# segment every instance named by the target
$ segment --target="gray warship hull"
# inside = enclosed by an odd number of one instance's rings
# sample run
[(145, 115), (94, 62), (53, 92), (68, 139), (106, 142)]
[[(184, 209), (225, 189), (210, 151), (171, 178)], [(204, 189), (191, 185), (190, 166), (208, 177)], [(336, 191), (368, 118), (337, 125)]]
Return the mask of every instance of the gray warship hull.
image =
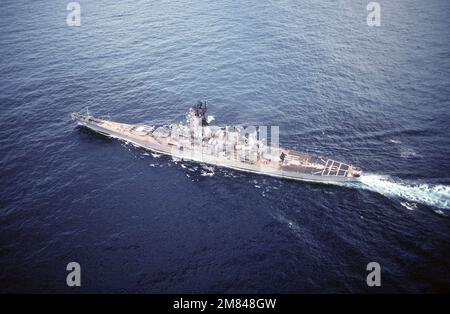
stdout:
[(287, 179), (312, 182), (329, 183), (353, 181), (357, 181), (362, 173), (359, 168), (327, 158), (316, 157), (307, 153), (303, 153), (280, 148), (280, 152), (284, 152), (287, 157), (284, 161), (277, 160), (275, 161), (262, 158), (249, 162), (248, 160), (239, 160), (233, 156), (219, 156), (215, 154), (211, 154), (207, 148), (188, 145), (180, 145), (180, 143), (174, 142), (169, 138), (159, 138), (152, 135), (156, 127), (136, 124), (131, 124), (119, 123), (106, 120), (98, 119), (88, 115), (82, 115), (78, 113), (72, 113), (71, 117), (79, 125), (106, 136), (125, 141), (148, 150), (181, 159), (252, 173)]

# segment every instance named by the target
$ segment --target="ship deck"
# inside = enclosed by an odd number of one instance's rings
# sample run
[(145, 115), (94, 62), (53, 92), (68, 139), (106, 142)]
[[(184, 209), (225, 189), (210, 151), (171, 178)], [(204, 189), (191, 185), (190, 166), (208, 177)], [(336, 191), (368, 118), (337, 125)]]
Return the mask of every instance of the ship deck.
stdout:
[[(320, 178), (346, 178), (351, 176), (352, 167), (350, 165), (330, 159), (315, 156), (307, 153), (295, 151), (283, 148), (271, 148), (271, 154), (276, 156), (284, 153), (285, 157), (284, 160), (267, 158), (260, 156), (252, 161), (245, 159), (239, 159), (238, 154), (230, 153), (225, 154), (220, 158), (224, 161), (242, 164), (242, 168), (257, 169), (262, 169), (268, 173), (274, 173), (289, 174), (294, 176), (299, 175), (305, 175)], [(141, 146), (163, 153), (170, 155), (174, 147), (184, 152), (184, 156), (188, 151), (203, 150), (197, 146), (189, 145), (189, 141), (181, 143), (174, 140), (171, 136), (157, 137), (153, 135), (156, 127), (136, 124), (128, 124), (99, 119), (74, 113), (71, 118), (88, 127), (96, 126), (96, 131), (137, 143)]]

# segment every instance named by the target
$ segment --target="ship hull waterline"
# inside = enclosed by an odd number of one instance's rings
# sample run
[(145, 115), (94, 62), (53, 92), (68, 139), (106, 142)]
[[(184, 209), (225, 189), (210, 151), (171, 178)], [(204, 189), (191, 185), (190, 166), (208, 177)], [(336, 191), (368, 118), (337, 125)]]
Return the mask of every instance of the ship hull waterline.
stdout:
[(98, 124), (72, 117), (80, 127), (84, 127), (102, 135), (129, 143), (146, 150), (184, 160), (192, 161), (209, 165), (231, 169), (238, 171), (284, 179), (329, 184), (344, 182), (355, 182), (359, 181), (359, 177), (326, 176), (312, 175), (308, 174), (276, 170), (274, 171), (265, 171), (259, 166), (254, 166), (242, 162), (231, 160), (219, 160), (215, 157), (200, 153), (194, 154), (192, 152), (177, 154), (170, 149), (140, 140), (98, 125)]

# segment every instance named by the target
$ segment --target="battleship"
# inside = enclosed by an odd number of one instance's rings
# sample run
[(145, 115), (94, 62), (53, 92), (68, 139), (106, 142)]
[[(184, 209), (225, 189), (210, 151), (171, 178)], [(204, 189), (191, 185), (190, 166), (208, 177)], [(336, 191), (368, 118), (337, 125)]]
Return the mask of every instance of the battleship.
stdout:
[(206, 102), (199, 102), (189, 109), (184, 123), (157, 126), (145, 124), (132, 124), (122, 123), (96, 118), (90, 114), (71, 113), (71, 118), (79, 125), (106, 136), (122, 140), (151, 151), (183, 160), (188, 160), (231, 169), (281, 178), (314, 182), (328, 183), (359, 180), (363, 171), (358, 167), (328, 158), (280, 147), (276, 145), (267, 145), (255, 128), (250, 131), (242, 127), (224, 127), (214, 126), (210, 124), (212, 117), (206, 117), (207, 106)]

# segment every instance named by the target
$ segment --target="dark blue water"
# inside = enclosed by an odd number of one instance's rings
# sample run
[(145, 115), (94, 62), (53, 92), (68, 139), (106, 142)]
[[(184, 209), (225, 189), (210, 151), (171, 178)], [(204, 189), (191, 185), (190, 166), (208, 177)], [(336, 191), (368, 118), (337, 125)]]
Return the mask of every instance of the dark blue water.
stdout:
[[(2, 0), (0, 8), (0, 292), (444, 292), (450, 292), (449, 252), (450, 248), (450, 2), (443, 0), (419, 1), (382, 1), (381, 28), (366, 26), (366, 1), (256, 1), (142, 1), (81, 1), (81, 27), (66, 26), (66, 1)], [(172, 123), (182, 119), (189, 105), (200, 99), (208, 99), (217, 124), (279, 125), (283, 146), (329, 156), (361, 166), (369, 174), (363, 183), (350, 186), (323, 185), (289, 181), (204, 166), (156, 155), (76, 127), (69, 117), (70, 112), (84, 110), (122, 122)], [(76, 290), (66, 287), (66, 265), (73, 260), (82, 265), (82, 287)], [(382, 287), (369, 289), (366, 284), (366, 263), (376, 261), (382, 266)]]

